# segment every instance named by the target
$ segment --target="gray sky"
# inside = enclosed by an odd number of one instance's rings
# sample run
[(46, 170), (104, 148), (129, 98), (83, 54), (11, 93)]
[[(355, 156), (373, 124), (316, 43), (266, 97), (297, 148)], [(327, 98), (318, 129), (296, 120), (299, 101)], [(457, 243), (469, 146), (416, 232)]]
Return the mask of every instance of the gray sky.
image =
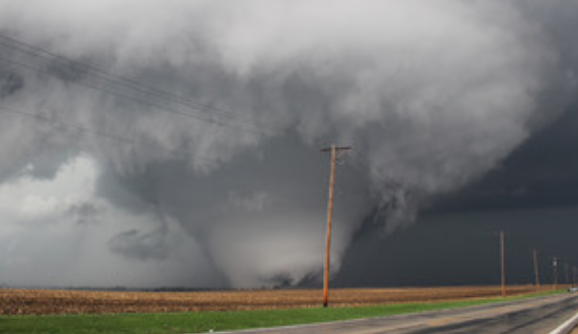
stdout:
[[(465, 0), (413, 1), (298, 1), (264, 0), (222, 1), (24, 1), (0, 0), (0, 152), (0, 283), (31, 286), (125, 286), (256, 287), (316, 280), (322, 266), (328, 157), (318, 150), (334, 142), (355, 147), (338, 170), (332, 265), (338, 285), (445, 284), (456, 270), (464, 273), (463, 283), (495, 282), (489, 268), (481, 277), (474, 258), (490, 268), (485, 256), (496, 229), (510, 229), (517, 259), (525, 259), (531, 245), (549, 249), (545, 253), (571, 258), (563, 226), (569, 226), (575, 211), (574, 145), (577, 105), (578, 46), (575, 40), (578, 6), (576, 0), (536, 1), (471, 1)], [(444, 237), (462, 241), (455, 243), (439, 243)], [(555, 248), (548, 240), (561, 240)]]

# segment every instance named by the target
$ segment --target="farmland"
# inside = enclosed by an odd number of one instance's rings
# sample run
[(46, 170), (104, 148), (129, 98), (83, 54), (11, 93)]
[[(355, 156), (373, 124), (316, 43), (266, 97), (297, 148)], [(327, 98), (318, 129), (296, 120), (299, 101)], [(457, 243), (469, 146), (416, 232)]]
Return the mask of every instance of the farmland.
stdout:
[[(311, 308), (320, 306), (321, 293), (317, 290), (259, 290), (204, 292), (116, 292), (94, 291), (52, 290), (34, 290), (0, 289), (0, 314), (9, 315), (85, 314), (140, 313), (207, 311), (273, 310), (278, 309)], [(486, 286), (474, 287), (463, 287), (360, 289), (335, 289), (330, 291), (330, 302), (332, 306), (349, 307), (384, 304), (417, 303), (452, 301), (493, 297), (499, 295), (500, 288), (495, 286)], [(508, 286), (508, 294), (513, 295), (526, 294), (536, 292), (535, 286)]]

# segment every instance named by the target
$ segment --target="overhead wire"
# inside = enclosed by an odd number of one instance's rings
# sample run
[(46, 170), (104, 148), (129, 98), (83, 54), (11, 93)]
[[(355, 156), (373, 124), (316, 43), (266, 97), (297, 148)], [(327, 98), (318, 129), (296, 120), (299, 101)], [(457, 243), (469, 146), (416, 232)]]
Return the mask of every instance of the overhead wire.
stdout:
[[(255, 134), (261, 134), (265, 133), (264, 129), (251, 126), (247, 127), (242, 124), (235, 124), (229, 123), (219, 118), (215, 118), (213, 115), (207, 114), (192, 114), (183, 112), (177, 109), (165, 106), (152, 102), (115, 91), (85, 82), (79, 81), (73, 81), (74, 84), (93, 90), (108, 94), (121, 99), (136, 102), (140, 104), (166, 111), (186, 117), (205, 122), (217, 126), (233, 126), (241, 131), (248, 132)], [(10, 59), (7, 59), (0, 56), (0, 62), (7, 63), (18, 66), (27, 70), (36, 72), (42, 75), (49, 76), (53, 76), (50, 72), (39, 68), (35, 68), (30, 65)]]
[[(114, 91), (92, 85), (85, 82), (76, 81), (75, 84), (94, 90), (112, 95), (118, 98), (131, 100), (150, 107), (163, 108), (164, 110), (168, 110), (183, 116), (192, 117), (199, 120), (211, 123), (215, 125), (224, 125), (217, 120), (209, 118), (204, 118), (200, 115), (191, 115), (187, 113), (183, 113), (143, 100), (138, 100), (128, 95)], [(47, 76), (54, 76), (48, 71), (40, 68), (36, 68), (31, 65), (14, 60), (10, 59), (4, 58), (0, 54), (0, 62), (4, 62), (5, 64), (17, 66), (26, 70), (37, 72), (39, 74)]]
[(48, 60), (56, 60), (64, 62), (68, 66), (73, 65), (76, 69), (80, 68), (108, 78), (109, 80), (148, 94), (155, 94), (167, 98), (171, 98), (184, 104), (188, 104), (193, 107), (206, 111), (211, 111), (217, 113), (225, 114), (229, 117), (241, 119), (244, 115), (237, 114), (230, 111), (221, 110), (214, 107), (205, 105), (193, 99), (184, 97), (170, 92), (163, 91), (159, 89), (131, 79), (112, 74), (93, 65), (68, 58), (50, 51), (4, 35), (0, 34), (0, 43), (5, 44), (8, 42), (10, 46), (15, 47), (21, 51), (37, 57), (42, 57), (41, 53), (52, 58)]
[[(40, 61), (40, 64), (32, 64), (11, 59), (4, 55), (1, 60), (22, 68), (47, 76), (57, 76), (53, 73), (41, 67), (56, 66), (65, 71), (82, 71), (91, 75), (91, 79), (99, 79), (101, 85), (89, 84), (80, 80), (71, 80), (72, 83), (113, 95), (119, 98), (128, 99), (152, 107), (190, 117), (217, 125), (243, 127), (242, 130), (258, 133), (267, 133), (268, 129), (272, 124), (259, 121), (252, 117), (202, 104), (194, 99), (188, 98), (147, 85), (135, 80), (112, 74), (93, 65), (67, 58), (53, 52), (4, 35), (0, 34), (0, 45), (25, 54)], [(176, 108), (155, 103), (138, 98), (125, 93), (119, 93), (118, 88), (131, 90), (135, 93), (144, 95), (148, 98), (154, 98), (163, 102), (177, 105), (185, 108), (188, 112), (183, 111)], [(100, 87), (108, 85), (118, 89), (116, 91)]]

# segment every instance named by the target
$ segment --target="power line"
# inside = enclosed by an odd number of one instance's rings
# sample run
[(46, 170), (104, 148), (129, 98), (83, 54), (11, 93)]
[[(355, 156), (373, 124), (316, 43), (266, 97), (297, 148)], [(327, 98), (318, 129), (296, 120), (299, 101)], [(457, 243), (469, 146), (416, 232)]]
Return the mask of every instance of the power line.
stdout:
[[(194, 113), (194, 114), (181, 111), (177, 109), (144, 100), (140, 98), (116, 91), (111, 90), (105, 87), (99, 87), (98, 84), (91, 84), (87, 82), (73, 81), (74, 84), (114, 96), (118, 98), (135, 102), (151, 107), (159, 109), (186, 117), (206, 122), (216, 126), (231, 126), (235, 125), (238, 129), (248, 132), (256, 133), (265, 132), (262, 130), (252, 126), (242, 128), (238, 126), (244, 124), (234, 124), (228, 123), (209, 114)], [(15, 65), (26, 70), (32, 71), (45, 76), (52, 77), (55, 76), (48, 71), (40, 68), (37, 68), (32, 65), (6, 58), (0, 56), (0, 62), (3, 62)]]
[[(101, 80), (100, 84), (109, 85), (118, 88), (131, 90), (139, 94), (143, 94), (149, 98), (155, 98), (164, 102), (178, 105), (186, 108), (189, 112), (179, 110), (140, 99), (136, 97), (106, 89), (93, 84), (73, 80), (72, 83), (77, 84), (125, 99), (129, 99), (150, 106), (160, 108), (164, 110), (219, 125), (233, 125), (223, 120), (236, 122), (236, 126), (241, 125), (248, 126), (244, 131), (265, 132), (270, 124), (256, 121), (253, 117), (248, 117), (244, 115), (223, 110), (210, 106), (205, 105), (193, 99), (187, 98), (146, 85), (134, 80), (112, 74), (89, 64), (70, 59), (47, 50), (0, 34), (0, 44), (22, 53), (27, 54), (42, 62), (48, 62), (52, 67), (56, 66), (63, 70), (83, 71), (91, 74), (92, 78)], [(19, 67), (45, 75), (54, 77), (56, 74), (33, 65), (41, 66), (46, 64), (31, 64), (3, 57), (3, 60)]]
[(106, 77), (108, 81), (121, 84), (125, 86), (142, 92), (148, 94), (153, 94), (172, 99), (204, 111), (210, 111), (225, 114), (229, 117), (238, 118), (244, 118), (243, 115), (237, 114), (205, 105), (191, 98), (186, 98), (176, 94), (160, 90), (160, 89), (144, 84), (135, 80), (112, 74), (93, 65), (68, 58), (50, 51), (24, 42), (11, 37), (0, 34), (1, 44), (7, 45), (17, 49), (22, 52), (28, 53), (34, 57), (43, 58), (47, 56), (51, 58), (47, 59), (51, 61), (55, 60), (59, 61), (68, 67), (72, 67), (75, 69), (82, 69), (91, 72), (95, 75)]
[[(115, 96), (119, 98), (131, 100), (151, 107), (162, 108), (167, 111), (165, 107), (152, 103), (143, 100), (139, 100), (128, 95), (117, 92), (112, 91), (105, 88), (100, 88), (96, 86), (89, 84), (85, 82), (75, 82), (75, 84), (83, 86), (90, 89), (106, 93)], [(0, 62), (3, 62), (18, 66), (27, 70), (36, 72), (42, 75), (48, 76), (52, 76), (51, 72), (38, 68), (36, 68), (30, 65), (10, 59), (7, 59), (0, 56)], [(192, 117), (196, 119), (211, 123), (215, 125), (224, 125), (220, 122), (209, 118), (203, 118), (203, 116), (196, 115), (192, 115), (187, 113), (182, 113), (176, 110), (168, 109), (168, 110), (183, 116)]]
[(160, 90), (137, 81), (112, 74), (93, 65), (68, 58), (50, 51), (15, 39), (4, 35), (0, 35), (0, 39), (4, 40), (1, 44), (6, 44), (6, 42), (12, 43), (12, 46), (16, 45), (25, 49), (19, 48), (19, 50), (30, 54), (34, 56), (41, 57), (40, 54), (44, 54), (53, 58), (50, 60), (58, 60), (68, 64), (66, 64), (67, 66), (74, 65), (75, 69), (81, 68), (106, 77), (110, 78), (114, 81), (148, 94), (153, 93), (162, 96), (172, 98), (184, 103), (189, 103), (196, 107), (196, 108), (213, 111), (217, 113), (226, 113), (230, 116), (240, 117), (237, 115), (230, 112), (217, 109), (216, 108), (204, 105), (192, 99), (188, 99), (176, 94)]

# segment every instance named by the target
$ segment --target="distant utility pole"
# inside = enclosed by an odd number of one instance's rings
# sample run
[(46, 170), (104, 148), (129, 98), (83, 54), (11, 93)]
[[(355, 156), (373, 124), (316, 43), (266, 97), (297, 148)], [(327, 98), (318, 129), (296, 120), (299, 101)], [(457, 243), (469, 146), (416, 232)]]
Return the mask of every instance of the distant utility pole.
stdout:
[(576, 266), (573, 266), (573, 286), (576, 286), (577, 282), (577, 270)]
[(535, 275), (535, 284), (537, 289), (541, 288), (540, 287), (539, 271), (538, 264), (537, 251), (535, 248), (533, 251), (534, 275)]
[(506, 297), (506, 290), (505, 265), (504, 247), (505, 248), (504, 242), (505, 244), (504, 235), (504, 231), (500, 231), (499, 236), (500, 240), (501, 260), (501, 293), (502, 297)]
[(570, 284), (569, 277), (569, 266), (567, 262), (564, 262), (565, 278), (565, 283), (566, 285)]
[(332, 221), (333, 203), (334, 184), (335, 178), (335, 169), (336, 165), (337, 153), (351, 149), (351, 147), (338, 147), (334, 144), (330, 147), (321, 149), (322, 152), (331, 152), (331, 166), (329, 188), (329, 195), (327, 211), (326, 245), (326, 251), (325, 262), (324, 275), (323, 298), (323, 306), (326, 307), (328, 306), (328, 290), (329, 278), (330, 256), (331, 232)]
[(557, 278), (558, 272), (557, 268), (558, 262), (557, 264), (557, 259), (555, 256), (553, 259), (553, 290), (556, 290), (557, 288)]

